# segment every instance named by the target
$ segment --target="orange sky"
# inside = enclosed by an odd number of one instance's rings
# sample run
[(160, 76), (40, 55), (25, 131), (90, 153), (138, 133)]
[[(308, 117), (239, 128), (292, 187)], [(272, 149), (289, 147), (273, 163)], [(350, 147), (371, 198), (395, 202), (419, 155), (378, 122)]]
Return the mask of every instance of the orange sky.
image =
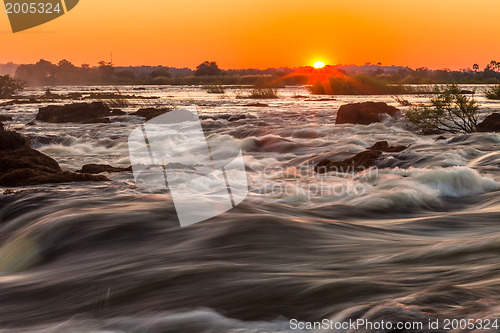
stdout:
[(109, 60), (111, 52), (116, 65), (161, 65), (193, 68), (204, 60), (215, 60), (223, 68), (260, 68), (309, 65), (318, 59), (327, 63), (362, 64), (366, 62), (436, 68), (457, 68), (471, 67), (473, 63), (479, 63), (482, 67), (492, 59), (500, 61), (500, 43), (497, 38), (500, 27), (500, 0), (494, 0), (268, 0), (81, 0), (78, 6), (67, 14), (51, 22), (24, 32), (12, 34), (6, 13), (0, 13), (0, 62), (30, 63), (42, 58), (55, 62), (65, 57), (76, 64), (87, 63), (94, 65), (101, 60)]

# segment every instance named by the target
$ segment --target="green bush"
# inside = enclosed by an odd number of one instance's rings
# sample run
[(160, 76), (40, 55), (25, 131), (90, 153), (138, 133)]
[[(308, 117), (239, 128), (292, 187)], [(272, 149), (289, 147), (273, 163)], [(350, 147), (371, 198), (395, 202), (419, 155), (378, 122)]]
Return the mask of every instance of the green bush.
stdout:
[(449, 85), (442, 88), (435, 86), (435, 96), (430, 100), (431, 106), (417, 106), (412, 108), (406, 112), (406, 118), (425, 134), (430, 134), (446, 132), (453, 133), (468, 133), (475, 132), (477, 124), (479, 107), (473, 96), (469, 97), (462, 93), (461, 89), (456, 85)]
[(494, 100), (500, 100), (500, 85), (498, 85), (493, 87), (492, 87), (486, 91), (486, 98)]

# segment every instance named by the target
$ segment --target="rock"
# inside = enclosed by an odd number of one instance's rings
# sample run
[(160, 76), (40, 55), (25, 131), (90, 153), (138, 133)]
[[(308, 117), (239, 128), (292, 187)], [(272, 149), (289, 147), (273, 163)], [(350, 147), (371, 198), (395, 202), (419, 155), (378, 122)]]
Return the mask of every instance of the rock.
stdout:
[(114, 116), (118, 116), (125, 115), (128, 114), (120, 109), (111, 109), (112, 115)]
[(67, 171), (63, 171), (55, 160), (48, 156), (30, 147), (27, 139), (15, 132), (0, 129), (0, 186), (21, 186), (54, 183), (59, 183), (81, 181), (108, 181), (109, 179), (103, 176), (96, 176), (92, 175), (75, 173)]
[(111, 173), (132, 171), (132, 167), (130, 166), (126, 168), (116, 167), (110, 166), (112, 165), (100, 164), (88, 164), (83, 166), (81, 170), (77, 171), (77, 172), (81, 173), (90, 174), (97, 174), (105, 172)]
[(372, 146), (366, 149), (369, 150), (373, 151), (392, 152), (400, 152), (408, 148), (408, 146), (389, 146), (388, 142), (386, 141), (379, 141)]
[(256, 102), (258, 103), (249, 103), (243, 106), (250, 107), (268, 107), (269, 105), (264, 103), (260, 103)]
[(66, 123), (70, 122), (77, 123), (84, 123), (88, 124), (93, 123), (110, 123), (110, 119), (105, 117), (117, 115), (102, 102), (93, 102), (91, 103), (76, 103), (60, 106), (52, 105), (40, 108), (35, 120), (38, 120), (51, 123)]
[(375, 161), (382, 155), (381, 151), (366, 150), (366, 151), (361, 152), (350, 158), (346, 159), (342, 161), (333, 161), (326, 159), (321, 161), (316, 165), (314, 170), (318, 173), (332, 172), (332, 171), (345, 173), (350, 172), (355, 172), (362, 171), (374, 165)]
[(5, 150), (22, 148), (24, 147), (28, 147), (28, 140), (19, 134), (15, 132), (11, 131), (6, 131), (3, 127), (3, 123), (1, 127), (0, 125), (0, 151), (4, 152)]
[(174, 109), (168, 108), (155, 108), (149, 107), (151, 108), (142, 108), (135, 112), (130, 114), (135, 116), (146, 117), (146, 121), (161, 115), (168, 112), (172, 111)]
[(33, 99), (25, 100), (17, 100), (19, 99), (13, 100), (8, 102), (0, 103), (0, 107), (7, 106), (17, 105), (28, 104), (38, 104), (43, 102), (38, 100), (31, 98)]
[(327, 101), (336, 101), (336, 99), (334, 98), (322, 98), (314, 99), (308, 98), (310, 99), (306, 99), (306, 101), (318, 102)]
[(340, 161), (332, 161), (328, 159), (324, 159), (317, 164), (314, 169), (318, 173), (323, 173), (335, 171), (336, 172), (359, 172), (374, 166), (376, 161), (382, 156), (383, 152), (400, 152), (409, 147), (405, 146), (389, 146), (388, 141), (381, 141), (376, 143), (372, 146), (350, 158)]
[(446, 140), (447, 140), (447, 138), (443, 136), (440, 136), (436, 138), (435, 141)]
[(477, 125), (477, 131), (480, 132), (500, 132), (500, 113), (492, 113), (492, 114), (485, 118), (481, 123)]
[(343, 124), (348, 123), (368, 125), (369, 124), (381, 121), (381, 115), (387, 114), (392, 117), (400, 114), (400, 112), (397, 108), (390, 106), (385, 103), (381, 102), (364, 102), (362, 103), (356, 103), (352, 104), (342, 105), (338, 111), (337, 115), (336, 124)]
[(11, 121), (14, 119), (10, 116), (4, 115), (0, 115), (0, 121)]

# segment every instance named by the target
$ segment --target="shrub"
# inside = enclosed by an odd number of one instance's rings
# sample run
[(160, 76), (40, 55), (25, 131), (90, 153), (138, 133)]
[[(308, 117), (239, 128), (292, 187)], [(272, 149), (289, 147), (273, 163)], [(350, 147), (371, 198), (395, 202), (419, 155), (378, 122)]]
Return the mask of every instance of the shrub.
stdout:
[(403, 97), (397, 96), (393, 96), (393, 99), (397, 102), (402, 106), (412, 106), (412, 103)]
[(215, 84), (210, 84), (212, 85), (208, 85), (204, 86), (204, 89), (208, 92), (206, 93), (215, 94), (224, 94), (225, 92), (223, 86)]
[(401, 94), (412, 93), (411, 88), (400, 85), (390, 85), (385, 82), (366, 75), (357, 75), (353, 76), (340, 76), (342, 77), (334, 76), (330, 77), (327, 82), (320, 81), (315, 82), (310, 88), (311, 93), (316, 94), (354, 95), (382, 95)]
[(12, 78), (8, 75), (3, 75), (5, 76), (0, 76), (0, 98), (8, 98), (24, 88), (24, 84)]
[(269, 88), (259, 88), (257, 89), (253, 89), (248, 97), (248, 98), (259, 99), (273, 99), (278, 98), (277, 89)]
[(431, 106), (419, 106), (411, 108), (406, 114), (406, 118), (425, 134), (439, 133), (443, 132), (458, 133), (462, 132), (466, 133), (475, 132), (477, 124), (479, 107), (476, 102), (473, 96), (469, 97), (462, 93), (461, 89), (456, 85), (449, 85), (443, 88), (435, 87), (435, 97), (431, 98)]
[(486, 91), (486, 98), (494, 100), (500, 100), (500, 85), (498, 85), (493, 87), (492, 87)]
[(206, 61), (201, 64), (197, 66), (195, 73), (196, 76), (214, 76), (221, 75), (222, 71), (214, 61), (210, 62)]

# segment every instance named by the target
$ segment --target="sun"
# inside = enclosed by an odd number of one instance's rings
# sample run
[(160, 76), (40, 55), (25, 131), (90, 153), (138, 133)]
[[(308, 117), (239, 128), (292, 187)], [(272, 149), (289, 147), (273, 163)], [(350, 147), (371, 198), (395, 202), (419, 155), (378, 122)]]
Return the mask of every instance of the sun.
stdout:
[(325, 63), (320, 61), (316, 61), (313, 65), (313, 67), (317, 69), (325, 67)]

